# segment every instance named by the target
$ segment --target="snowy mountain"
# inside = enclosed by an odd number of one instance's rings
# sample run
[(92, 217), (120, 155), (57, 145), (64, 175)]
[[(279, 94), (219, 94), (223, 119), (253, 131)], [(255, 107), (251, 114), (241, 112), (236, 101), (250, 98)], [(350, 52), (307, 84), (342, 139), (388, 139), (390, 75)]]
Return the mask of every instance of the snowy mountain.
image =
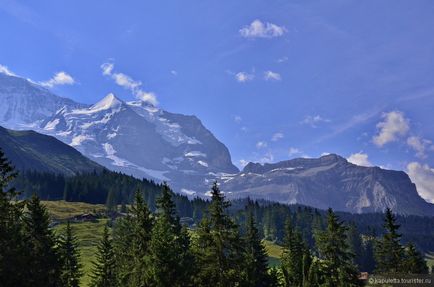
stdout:
[(51, 135), (73, 147), (89, 158), (110, 169), (123, 172), (140, 178), (144, 177), (162, 181), (168, 181), (175, 190), (190, 195), (208, 190), (211, 181), (215, 179), (217, 174), (239, 172), (232, 163), (228, 149), (208, 131), (196, 117), (170, 113), (141, 101), (125, 103), (111, 94), (92, 106), (76, 103), (71, 100), (59, 97), (39, 85), (25, 79), (0, 73), (0, 125), (13, 129), (33, 129), (41, 133)]
[(20, 77), (12, 76), (0, 73), (0, 97), (1, 101), (0, 108), (0, 125), (12, 128), (20, 129), (33, 128), (38, 128), (41, 122), (61, 108), (65, 106), (76, 107), (76, 108), (86, 106), (76, 103), (69, 99), (63, 98), (55, 95), (43, 87)]
[(124, 102), (117, 98), (113, 94), (109, 94), (99, 102), (89, 107), (76, 109), (66, 106), (42, 123), (41, 128), (44, 133), (53, 135), (64, 142), (74, 147), (93, 160), (113, 170), (119, 171), (139, 177), (153, 178), (159, 181), (168, 181), (175, 190), (191, 195), (198, 191), (207, 190), (216, 173), (233, 173), (239, 170), (232, 164), (229, 152), (226, 147), (213, 136), (196, 117), (170, 113), (141, 101), (131, 102)]
[(314, 159), (301, 158), (270, 164), (249, 163), (238, 175), (223, 177), (221, 188), (232, 198), (238, 198), (249, 197), (253, 199), (265, 199), (278, 202), (292, 204), (298, 203), (323, 209), (331, 207), (336, 210), (359, 213), (374, 212), (382, 212), (388, 207), (399, 214), (434, 215), (434, 205), (427, 202), (421, 198), (417, 192), (416, 187), (405, 172), (382, 169), (378, 167), (365, 167), (354, 165), (338, 155), (333, 154)]

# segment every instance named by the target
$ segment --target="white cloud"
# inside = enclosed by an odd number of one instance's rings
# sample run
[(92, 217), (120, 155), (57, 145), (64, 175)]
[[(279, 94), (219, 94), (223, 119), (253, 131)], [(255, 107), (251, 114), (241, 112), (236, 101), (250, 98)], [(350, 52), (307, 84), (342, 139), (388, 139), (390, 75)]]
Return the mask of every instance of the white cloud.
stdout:
[(383, 121), (377, 124), (378, 134), (373, 137), (373, 141), (375, 145), (381, 147), (390, 142), (396, 141), (400, 136), (406, 135), (409, 130), (409, 121), (405, 117), (403, 113), (399, 111), (392, 111), (388, 113), (383, 113), (382, 117)]
[(0, 64), (0, 73), (10, 76), (16, 76), (15, 74), (8, 69), (8, 67)]
[(234, 116), (234, 121), (235, 123), (240, 124), (242, 121), (242, 117), (238, 115)]
[(419, 195), (427, 201), (433, 203), (434, 203), (434, 169), (425, 164), (425, 166), (417, 162), (412, 162), (407, 165), (407, 172), (411, 179), (416, 185)]
[(112, 63), (103, 63), (101, 66), (101, 67), (103, 74), (103, 75), (107, 76), (111, 75), (114, 67), (114, 64)]
[(300, 154), (303, 152), (297, 148), (291, 147), (290, 147), (288, 151), (289, 158), (290, 157), (291, 157), (295, 155)]
[(427, 157), (426, 152), (427, 148), (428, 149), (434, 150), (434, 146), (432, 145), (432, 141), (415, 136), (410, 136), (412, 137), (407, 138), (407, 143), (410, 147), (416, 151), (416, 156), (423, 159)]
[(253, 80), (254, 76), (253, 74), (250, 74), (246, 72), (237, 72), (239, 73), (235, 74), (235, 78), (237, 81), (242, 83)]
[(111, 78), (115, 81), (116, 84), (128, 90), (130, 90), (133, 95), (138, 99), (142, 101), (147, 102), (153, 105), (157, 105), (158, 103), (156, 95), (152, 92), (148, 92), (144, 91), (141, 87), (143, 82), (139, 81), (136, 81), (129, 76), (125, 74), (121, 73), (114, 73), (113, 71), (114, 67), (114, 63), (103, 63), (101, 66), (102, 74)]
[(273, 134), (272, 138), (270, 139), (275, 142), (283, 138), (284, 138), (284, 134), (280, 132)]
[(178, 74), (176, 70), (171, 70), (170, 73), (175, 76), (179, 75)]
[(260, 141), (256, 143), (256, 148), (259, 149), (266, 148), (268, 146), (267, 142), (263, 141)]
[(258, 161), (261, 163), (270, 163), (274, 161), (274, 155), (269, 151)]
[(268, 81), (270, 80), (275, 81), (280, 81), (281, 79), (281, 75), (278, 73), (271, 71), (265, 71), (264, 74), (264, 79)]
[(313, 128), (315, 128), (321, 123), (329, 123), (330, 121), (329, 119), (323, 118), (323, 117), (319, 115), (315, 115), (313, 116), (309, 115), (308, 117), (307, 115), (301, 123), (304, 124), (309, 125)]
[(365, 166), (367, 167), (372, 166), (368, 158), (368, 154), (360, 152), (358, 153), (351, 154), (347, 159), (348, 161), (349, 162), (359, 166)]
[(286, 31), (286, 28), (282, 26), (279, 26), (275, 24), (268, 22), (264, 23), (258, 19), (253, 21), (250, 25), (245, 26), (239, 30), (240, 33), (242, 37), (249, 38), (268, 38), (279, 37), (283, 35)]
[(289, 60), (290, 59), (286, 56), (283, 57), (278, 59), (277, 62), (279, 63), (283, 63)]
[(55, 86), (62, 85), (71, 85), (75, 84), (75, 82), (74, 78), (70, 75), (63, 71), (56, 73), (52, 78), (46, 81), (39, 83), (43, 86), (51, 88)]
[(322, 152), (320, 156), (322, 157), (325, 156), (332, 154), (328, 152), (324, 152), (323, 153)]

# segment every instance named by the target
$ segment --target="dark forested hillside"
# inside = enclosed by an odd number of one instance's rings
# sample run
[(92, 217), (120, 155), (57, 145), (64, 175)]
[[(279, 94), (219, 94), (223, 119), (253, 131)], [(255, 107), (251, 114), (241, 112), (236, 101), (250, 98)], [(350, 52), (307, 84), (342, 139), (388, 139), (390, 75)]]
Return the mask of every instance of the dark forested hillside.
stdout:
[(90, 172), (94, 170), (102, 170), (101, 166), (85, 157), (79, 152), (73, 148), (65, 144), (53, 137), (40, 134), (33, 131), (18, 131), (10, 130), (0, 127), (0, 148), (3, 150), (7, 157), (18, 170), (36, 170), (42, 172), (49, 172), (71, 176), (83, 172)]

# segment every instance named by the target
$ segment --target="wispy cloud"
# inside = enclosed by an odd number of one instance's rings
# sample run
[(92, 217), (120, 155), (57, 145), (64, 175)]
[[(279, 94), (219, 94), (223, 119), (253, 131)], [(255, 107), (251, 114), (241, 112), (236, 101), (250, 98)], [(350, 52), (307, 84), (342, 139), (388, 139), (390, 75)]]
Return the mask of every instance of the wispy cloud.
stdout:
[(11, 71), (10, 71), (8, 67), (0, 64), (0, 73), (10, 76), (17, 76)]
[(170, 72), (173, 76), (177, 76), (178, 74), (179, 73), (175, 70), (171, 70)]
[(431, 140), (426, 139), (416, 136), (412, 136), (408, 138), (406, 142), (412, 149), (416, 151), (416, 156), (422, 159), (426, 158), (427, 157), (426, 152), (428, 150), (434, 150), (434, 147)]
[(153, 92), (149, 92), (145, 91), (141, 88), (142, 86), (142, 81), (137, 81), (133, 79), (129, 76), (123, 73), (117, 73), (113, 72), (114, 68), (114, 64), (110, 62), (101, 64), (102, 74), (105, 76), (107, 76), (114, 80), (116, 84), (128, 90), (138, 99), (149, 103), (153, 105), (157, 105), (158, 103), (156, 96)]
[(242, 117), (238, 115), (235, 115), (233, 118), (234, 122), (238, 124), (240, 124), (242, 121)]
[(274, 156), (272, 152), (270, 151), (267, 152), (260, 158), (259, 162), (262, 163), (272, 163), (274, 160)]
[(254, 75), (246, 72), (239, 72), (235, 74), (235, 78), (238, 82), (243, 83), (250, 81), (254, 79)]
[(278, 141), (283, 138), (284, 138), (284, 134), (280, 132), (278, 132), (274, 134), (273, 135), (271, 139), (271, 141), (275, 141), (274, 142)]
[(378, 146), (381, 147), (388, 143), (396, 141), (400, 136), (406, 135), (409, 130), (409, 120), (405, 118), (405, 116), (402, 112), (398, 111), (391, 111), (382, 115), (383, 120), (377, 124), (378, 133), (373, 138), (373, 143)]
[(258, 149), (262, 149), (267, 147), (268, 146), (267, 142), (263, 141), (260, 141), (256, 143), (256, 148)]
[(282, 57), (278, 59), (277, 58), (277, 63), (283, 63), (289, 60), (290, 59), (286, 56), (285, 56), (283, 57)]
[(75, 81), (73, 77), (67, 73), (63, 71), (56, 73), (52, 78), (46, 81), (40, 82), (41, 85), (45, 87), (51, 88), (55, 86), (64, 85), (71, 85), (75, 84)]
[(372, 166), (372, 165), (368, 158), (368, 154), (361, 152), (352, 154), (347, 158), (348, 162), (352, 163), (356, 165), (363, 166), (368, 166), (366, 167)]
[(434, 203), (434, 169), (427, 165), (416, 162), (412, 162), (407, 165), (407, 172), (412, 181), (416, 184), (417, 190), (420, 196), (429, 202)]
[(299, 149), (294, 147), (290, 147), (288, 150), (288, 153), (289, 157), (292, 157), (296, 155), (299, 155), (303, 152)]
[(283, 35), (287, 30), (284, 26), (279, 26), (275, 24), (267, 22), (265, 22), (265, 23), (258, 19), (257, 19), (250, 23), (249, 25), (245, 26), (239, 30), (240, 33), (242, 37), (249, 38), (268, 38), (279, 37)]
[(279, 73), (268, 70), (264, 72), (264, 79), (268, 81), (280, 81), (281, 79), (281, 75)]
[(303, 124), (311, 126), (313, 128), (317, 128), (319, 124), (324, 123), (328, 123), (332, 121), (319, 115), (307, 115), (301, 122), (301, 124)]

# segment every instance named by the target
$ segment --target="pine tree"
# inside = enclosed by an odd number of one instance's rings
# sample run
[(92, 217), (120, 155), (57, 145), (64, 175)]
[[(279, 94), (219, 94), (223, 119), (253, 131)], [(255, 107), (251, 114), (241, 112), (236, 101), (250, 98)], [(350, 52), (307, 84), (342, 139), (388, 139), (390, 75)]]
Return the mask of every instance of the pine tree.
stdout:
[(225, 200), (216, 183), (214, 183), (211, 193), (212, 197), (209, 207), (209, 215), (203, 219), (198, 228), (196, 237), (194, 250), (197, 257), (199, 270), (196, 279), (196, 286), (211, 286), (222, 287), (243, 285), (243, 275), (239, 270), (243, 262), (243, 245), (239, 233), (238, 227), (232, 220), (226, 211), (230, 204), (229, 202)]
[(398, 232), (400, 225), (396, 224), (396, 217), (392, 213), (390, 209), (388, 208), (385, 215), (385, 222), (384, 226), (386, 231), (382, 238), (377, 242), (375, 250), (376, 268), (376, 272), (381, 273), (397, 273), (402, 271), (404, 256), (404, 250), (400, 242), (401, 236)]
[(245, 247), (246, 253), (245, 255), (246, 283), (249, 286), (269, 286), (270, 282), (270, 277), (268, 273), (268, 257), (264, 246), (261, 241), (258, 230), (256, 227), (252, 212), (249, 212), (246, 222), (246, 234), (244, 239), (245, 243)]
[(329, 209), (327, 215), (327, 226), (325, 231), (319, 232), (316, 236), (316, 245), (322, 260), (322, 268), (321, 272), (325, 275), (323, 281), (324, 279), (325, 286), (358, 286), (359, 282), (357, 278), (358, 273), (356, 268), (353, 263), (353, 255), (350, 251), (347, 242), (347, 228), (339, 219), (331, 209)]
[(28, 279), (26, 275), (27, 270), (23, 267), (25, 264), (27, 253), (25, 249), (25, 243), (23, 239), (23, 228), (22, 219), (24, 203), (13, 202), (17, 195), (17, 193), (14, 188), (9, 188), (9, 184), (16, 178), (17, 174), (11, 164), (6, 158), (2, 150), (0, 148), (0, 282), (6, 286), (28, 286)]
[(412, 274), (428, 274), (429, 270), (425, 260), (424, 259), (423, 255), (417, 250), (413, 243), (408, 243), (405, 252), (404, 268), (405, 272)]
[(285, 230), (284, 249), (282, 257), (282, 267), (283, 273), (285, 278), (286, 286), (303, 286), (304, 280), (306, 277), (305, 270), (309, 270), (309, 266), (305, 266), (303, 264), (310, 265), (310, 254), (306, 250), (305, 244), (302, 239), (300, 232), (292, 227), (290, 219), (288, 218), (285, 225)]
[(93, 268), (91, 276), (92, 277), (91, 286), (94, 287), (113, 287), (118, 286), (117, 282), (116, 271), (116, 262), (115, 255), (113, 250), (112, 241), (109, 237), (109, 232), (107, 226), (105, 226), (102, 238), (97, 248), (96, 259), (93, 263)]
[(127, 217), (117, 220), (114, 230), (114, 243), (117, 262), (117, 274), (119, 281), (122, 286), (142, 286), (146, 285), (148, 269), (147, 263), (149, 252), (149, 245), (153, 224), (153, 217), (144, 200), (140, 191), (136, 191), (135, 200), (131, 207), (130, 213)]
[(24, 219), (24, 229), (28, 251), (27, 256), (28, 261), (27, 263), (28, 281), (31, 286), (59, 286), (61, 282), (60, 278), (61, 272), (61, 265), (59, 253), (56, 247), (56, 238), (49, 226), (50, 223), (47, 209), (42, 205), (39, 199), (36, 195), (33, 195), (31, 199), (26, 203), (27, 209)]
[(193, 267), (194, 266), (193, 257), (190, 250), (190, 240), (187, 229), (182, 227), (180, 223), (179, 218), (176, 214), (175, 204), (172, 200), (172, 192), (166, 183), (163, 183), (161, 196), (157, 200), (157, 218), (152, 230), (151, 239), (149, 245), (148, 270), (148, 282), (149, 286), (187, 286), (192, 283)]
[(69, 221), (68, 220), (64, 233), (60, 238), (59, 243), (59, 249), (61, 257), (62, 268), (61, 272), (61, 276), (62, 286), (69, 287), (79, 287), (80, 279), (82, 275), (80, 259), (80, 254), (78, 248), (78, 241), (76, 236), (74, 235)]

